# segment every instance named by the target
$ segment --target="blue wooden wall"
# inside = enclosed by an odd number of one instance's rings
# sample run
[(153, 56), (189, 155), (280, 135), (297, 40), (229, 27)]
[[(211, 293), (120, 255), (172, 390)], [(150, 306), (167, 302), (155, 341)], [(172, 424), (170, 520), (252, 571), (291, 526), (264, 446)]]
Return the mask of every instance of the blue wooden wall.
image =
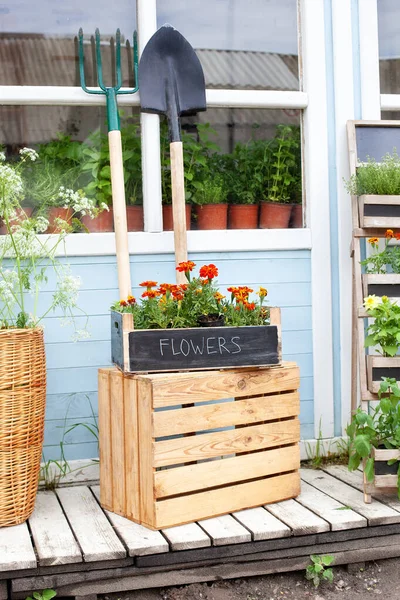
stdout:
[[(46, 459), (60, 459), (60, 442), (63, 438), (63, 432), (76, 423), (93, 424), (92, 409), (97, 416), (97, 369), (110, 364), (110, 325), (109, 306), (118, 298), (115, 256), (75, 257), (69, 259), (73, 275), (80, 276), (82, 281), (79, 305), (89, 316), (90, 338), (79, 342), (71, 342), (72, 326), (61, 327), (56, 315), (44, 320), (48, 377), (48, 389), (44, 455)], [(291, 251), (194, 254), (189, 257), (199, 266), (213, 262), (219, 267), (218, 281), (222, 291), (231, 285), (248, 285), (256, 290), (259, 285), (267, 286), (269, 305), (282, 307), (283, 349), (284, 360), (297, 361), (301, 370), (301, 409), (302, 439), (314, 438), (313, 409), (313, 377), (312, 354), (310, 264), (310, 251)], [(134, 295), (139, 297), (142, 290), (137, 285), (145, 279), (174, 282), (175, 276), (173, 255), (143, 255), (131, 257), (132, 282)], [(97, 457), (98, 453), (97, 444), (93, 436), (86, 427), (80, 425), (64, 436), (66, 460)], [(50, 277), (44, 296), (54, 290), (54, 280)], [(80, 316), (77, 320), (79, 327), (86, 319)]]

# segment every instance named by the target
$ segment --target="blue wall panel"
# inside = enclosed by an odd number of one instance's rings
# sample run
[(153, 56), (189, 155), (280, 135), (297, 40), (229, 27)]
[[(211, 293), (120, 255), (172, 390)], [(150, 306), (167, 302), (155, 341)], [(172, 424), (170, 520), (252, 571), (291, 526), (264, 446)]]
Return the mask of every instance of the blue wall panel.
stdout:
[[(77, 427), (64, 436), (64, 432), (77, 422), (93, 425), (92, 409), (97, 415), (97, 369), (110, 364), (110, 304), (118, 298), (116, 265), (114, 256), (95, 257), (72, 257), (69, 261), (73, 275), (81, 277), (82, 284), (79, 305), (89, 316), (88, 329), (92, 337), (78, 342), (71, 341), (73, 330), (72, 325), (61, 326), (56, 313), (44, 319), (48, 375), (48, 389), (44, 459), (60, 459), (60, 441), (64, 440), (64, 452), (68, 460), (97, 456), (97, 442), (85, 426)], [(311, 318), (310, 257), (308, 251), (295, 251), (197, 254), (189, 256), (199, 266), (212, 262), (218, 265), (220, 275), (218, 281), (223, 291), (231, 285), (248, 285), (256, 290), (260, 284), (268, 288), (268, 305), (282, 307), (282, 339), (284, 359), (298, 362), (301, 372), (301, 408), (302, 438), (313, 438), (313, 368)], [(175, 275), (173, 255), (131, 256), (131, 271), (134, 293), (137, 297), (143, 291), (137, 284), (146, 279), (153, 279), (159, 282), (174, 281)], [(51, 276), (41, 298), (43, 305), (54, 290), (55, 281)], [(86, 317), (78, 317), (76, 321), (78, 329), (83, 327)]]

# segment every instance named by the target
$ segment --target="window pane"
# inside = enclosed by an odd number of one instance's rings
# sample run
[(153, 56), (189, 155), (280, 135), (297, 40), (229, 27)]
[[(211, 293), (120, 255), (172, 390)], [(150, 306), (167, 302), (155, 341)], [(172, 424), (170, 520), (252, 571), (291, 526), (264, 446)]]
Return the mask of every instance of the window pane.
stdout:
[[(186, 183), (186, 201), (192, 204), (192, 228), (204, 230), (203, 216), (217, 204), (227, 204), (228, 228), (275, 228), (302, 227), (302, 191), (300, 125), (300, 111), (229, 109), (210, 109), (196, 117), (183, 119), (183, 137)], [(167, 128), (165, 122), (162, 126), (162, 147), (166, 156), (162, 155), (163, 205), (171, 203), (168, 156)], [(253, 215), (253, 221), (247, 221), (249, 208)]]
[(159, 0), (157, 5), (158, 15), (158, 26), (168, 22), (182, 33), (196, 50), (204, 69), (207, 88), (298, 90), (297, 4), (296, 0), (178, 0)]
[[(6, 0), (0, 4), (0, 79), (0, 85), (33, 85), (80, 86), (75, 38), (80, 27), (83, 27), (87, 63), (90, 56), (90, 38), (94, 33), (97, 26), (100, 30), (103, 46), (104, 75), (106, 84), (111, 81), (111, 55), (108, 40), (115, 35), (116, 29), (120, 27), (123, 43), (127, 39), (131, 41), (136, 24), (136, 8), (134, 0), (117, 0), (111, 3), (104, 0), (64, 0), (56, 2), (52, 0)], [(123, 52), (123, 77), (124, 85), (131, 85), (132, 76), (128, 66), (126, 52)], [(88, 65), (87, 72), (88, 84), (93, 85), (92, 68)]]
[[(67, 214), (73, 231), (96, 230), (113, 231), (111, 189), (111, 179), (109, 167), (108, 142), (105, 109), (98, 107), (60, 107), (4, 106), (0, 108), (0, 143), (6, 157), (6, 163), (14, 167), (21, 164), (20, 149), (26, 147), (35, 149), (40, 156), (34, 162), (26, 161), (22, 166), (23, 193), (18, 199), (21, 205), (35, 215), (42, 215), (51, 220), (57, 209), (72, 206), (74, 214)], [(140, 135), (138, 109), (126, 108), (121, 123), (121, 127), (124, 158), (125, 190), (128, 209), (128, 227), (131, 231), (143, 230)], [(85, 205), (82, 198), (87, 198), (98, 210), (105, 203), (111, 209), (102, 211), (96, 219), (84, 218), (84, 211), (76, 207)], [(6, 233), (4, 226), (0, 221), (0, 233)], [(3, 199), (0, 194), (0, 213)], [(2, 172), (2, 177), (7, 177), (7, 172)]]
[[(380, 60), (380, 91), (385, 94), (400, 93), (400, 38), (399, 33), (400, 11), (400, 5), (398, 0), (378, 0), (378, 10), (379, 54)], [(396, 118), (386, 111), (384, 114), (385, 119)]]

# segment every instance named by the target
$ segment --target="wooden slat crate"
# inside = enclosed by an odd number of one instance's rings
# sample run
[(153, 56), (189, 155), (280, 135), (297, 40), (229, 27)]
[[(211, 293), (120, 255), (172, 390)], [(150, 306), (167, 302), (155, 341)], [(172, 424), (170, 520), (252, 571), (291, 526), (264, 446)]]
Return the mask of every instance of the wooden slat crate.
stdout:
[(366, 228), (374, 227), (379, 228), (390, 228), (392, 229), (400, 227), (400, 195), (362, 195), (358, 197), (359, 218), (361, 227)]
[(369, 391), (375, 394), (379, 392), (382, 377), (396, 378), (397, 381), (400, 382), (400, 356), (389, 357), (385, 357), (378, 355), (367, 355), (367, 383)]
[(295, 497), (300, 493), (299, 466), (300, 462), (299, 441), (300, 436), (299, 409), (299, 368), (293, 363), (284, 363), (281, 367), (253, 369), (144, 375), (123, 374), (118, 369), (99, 369), (100, 499), (103, 507), (153, 529), (160, 529)]
[(270, 310), (270, 325), (231, 327), (227, 326), (208, 328), (204, 327), (173, 329), (134, 330), (132, 314), (111, 312), (111, 332), (112, 362), (126, 373), (188, 371), (197, 370), (279, 365), (281, 361), (281, 326), (280, 309), (273, 306)]
[(363, 296), (365, 297), (373, 294), (377, 296), (387, 296), (392, 301), (400, 304), (400, 274), (390, 273), (386, 273), (382, 274), (362, 274), (362, 284)]
[(395, 449), (373, 449), (373, 454), (375, 462), (375, 471), (374, 484), (376, 488), (397, 488), (398, 484), (398, 477), (397, 475), (398, 463), (394, 463), (392, 468), (386, 463), (390, 460), (400, 461), (400, 451)]

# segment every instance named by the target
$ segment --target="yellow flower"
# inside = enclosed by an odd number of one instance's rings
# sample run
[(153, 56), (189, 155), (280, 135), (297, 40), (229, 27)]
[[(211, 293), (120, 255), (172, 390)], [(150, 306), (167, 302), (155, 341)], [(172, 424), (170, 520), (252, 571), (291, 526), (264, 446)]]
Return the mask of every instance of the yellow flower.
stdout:
[(382, 300), (381, 298), (376, 296), (377, 295), (369, 295), (368, 297), (364, 298), (364, 307), (368, 310), (372, 310), (378, 306), (381, 302)]
[(390, 299), (386, 296), (382, 296), (381, 300), (383, 301), (381, 302), (386, 302)]
[(199, 288), (195, 290), (196, 295), (197, 294), (201, 294), (202, 292), (202, 288)]
[(267, 296), (268, 292), (266, 288), (260, 286), (259, 291), (255, 293), (261, 297), (259, 298), (263, 298)]
[(221, 300), (226, 297), (219, 292), (216, 292), (215, 291), (214, 296), (217, 301), (221, 301)]
[(368, 239), (368, 243), (369, 243), (374, 246), (374, 245), (378, 244), (378, 240), (379, 241), (377, 237), (372, 237)]

